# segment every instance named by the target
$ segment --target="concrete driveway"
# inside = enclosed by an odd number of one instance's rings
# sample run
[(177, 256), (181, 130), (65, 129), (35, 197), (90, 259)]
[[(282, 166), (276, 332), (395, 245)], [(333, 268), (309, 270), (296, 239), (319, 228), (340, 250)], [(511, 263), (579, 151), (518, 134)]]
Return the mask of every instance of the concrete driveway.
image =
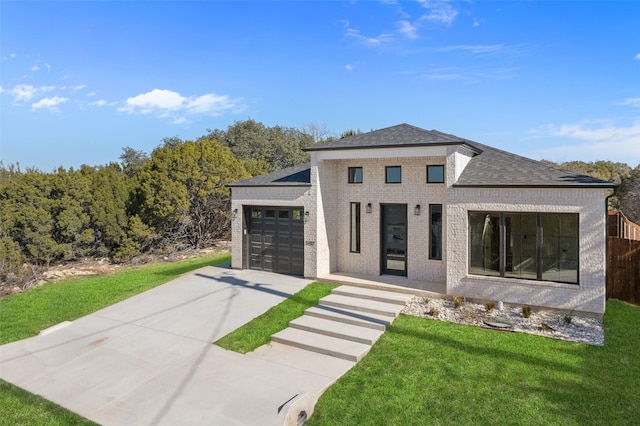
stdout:
[(0, 346), (0, 377), (103, 425), (145, 425), (150, 424), (201, 425), (283, 425), (288, 414), (294, 421), (301, 409), (312, 409), (313, 399), (355, 363), (273, 343), (244, 356), (210, 344), (305, 287), (310, 281), (298, 278), (254, 271), (240, 271), (217, 267), (207, 267), (62, 326), (56, 327), (32, 338)]

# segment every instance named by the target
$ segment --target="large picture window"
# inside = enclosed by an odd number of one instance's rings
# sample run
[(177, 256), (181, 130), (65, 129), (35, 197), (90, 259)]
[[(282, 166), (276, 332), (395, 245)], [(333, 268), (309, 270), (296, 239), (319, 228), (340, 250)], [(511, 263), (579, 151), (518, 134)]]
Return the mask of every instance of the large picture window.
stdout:
[(360, 233), (361, 211), (361, 206), (359, 202), (351, 202), (350, 205), (350, 251), (356, 253), (360, 253), (360, 240), (361, 242)]
[(429, 207), (430, 228), (429, 243), (429, 259), (442, 260), (442, 204), (430, 204)]
[(578, 284), (578, 231), (579, 227), (578, 214), (558, 213), (469, 212), (469, 270), (471, 274), (569, 283)]

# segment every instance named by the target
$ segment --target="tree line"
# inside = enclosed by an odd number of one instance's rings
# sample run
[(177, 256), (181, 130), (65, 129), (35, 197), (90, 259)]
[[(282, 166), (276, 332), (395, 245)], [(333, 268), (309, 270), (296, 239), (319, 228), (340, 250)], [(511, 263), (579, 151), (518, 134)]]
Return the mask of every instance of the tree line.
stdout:
[(60, 167), (54, 173), (46, 173), (34, 168), (22, 170), (16, 165), (0, 166), (0, 282), (20, 282), (36, 267), (48, 267), (53, 262), (74, 260), (87, 257), (107, 257), (117, 262), (126, 262), (141, 254), (171, 252), (187, 248), (204, 248), (216, 240), (230, 237), (230, 191), (226, 185), (232, 182), (308, 161), (308, 156), (302, 149), (315, 143), (320, 134), (318, 127), (309, 127), (315, 132), (279, 126), (269, 127), (252, 119), (235, 123), (224, 130), (213, 130), (194, 141), (184, 141), (177, 137), (166, 138), (150, 154), (127, 147), (123, 148), (120, 161), (98, 166), (83, 165), (77, 169)]
[[(304, 149), (316, 143), (336, 138), (329, 131), (315, 124), (302, 129), (277, 126), (270, 127), (250, 119), (236, 122), (225, 130), (214, 129), (193, 141), (185, 141), (177, 137), (167, 137), (150, 153), (124, 146), (120, 161), (98, 166), (83, 165), (78, 168), (59, 168), (50, 174), (31, 167), (23, 171), (18, 165), (0, 165), (0, 282), (24, 282), (33, 270), (58, 262), (90, 257), (109, 258), (116, 262), (127, 262), (144, 253), (166, 253), (188, 248), (202, 248), (211, 245), (214, 240), (230, 238), (230, 190), (226, 185), (232, 182), (306, 162), (310, 159)], [(640, 222), (640, 164), (635, 170), (625, 164), (599, 161), (594, 163), (572, 162), (557, 165), (569, 170), (590, 175), (620, 184), (615, 207), (621, 208), (630, 220)], [(336, 137), (342, 138), (360, 134), (360, 130), (349, 130)]]

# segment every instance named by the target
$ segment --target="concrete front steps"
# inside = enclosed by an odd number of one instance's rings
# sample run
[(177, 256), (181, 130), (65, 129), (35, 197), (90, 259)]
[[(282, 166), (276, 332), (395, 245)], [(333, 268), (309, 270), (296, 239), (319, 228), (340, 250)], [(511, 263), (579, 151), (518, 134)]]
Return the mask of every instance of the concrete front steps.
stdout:
[(368, 353), (371, 347), (385, 331), (386, 327), (395, 319), (412, 295), (382, 290), (348, 286), (341, 286), (334, 289), (330, 295), (322, 298), (316, 306), (306, 310), (303, 316), (290, 322), (288, 328), (273, 335), (272, 341), (350, 361), (357, 362)]

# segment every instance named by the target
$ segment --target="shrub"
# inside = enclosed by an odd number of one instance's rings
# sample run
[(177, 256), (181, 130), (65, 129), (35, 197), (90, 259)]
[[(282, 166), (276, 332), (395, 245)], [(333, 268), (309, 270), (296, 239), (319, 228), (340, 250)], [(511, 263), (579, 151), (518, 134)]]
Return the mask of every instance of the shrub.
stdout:
[(522, 314), (524, 318), (528, 318), (531, 316), (532, 310), (531, 306), (527, 305), (523, 305), (522, 308)]
[(491, 301), (489, 301), (485, 303), (485, 308), (487, 313), (491, 313), (494, 309), (495, 307), (495, 303)]
[(455, 309), (456, 308), (460, 308), (461, 304), (462, 305), (464, 298), (461, 296), (453, 296), (453, 301)]

